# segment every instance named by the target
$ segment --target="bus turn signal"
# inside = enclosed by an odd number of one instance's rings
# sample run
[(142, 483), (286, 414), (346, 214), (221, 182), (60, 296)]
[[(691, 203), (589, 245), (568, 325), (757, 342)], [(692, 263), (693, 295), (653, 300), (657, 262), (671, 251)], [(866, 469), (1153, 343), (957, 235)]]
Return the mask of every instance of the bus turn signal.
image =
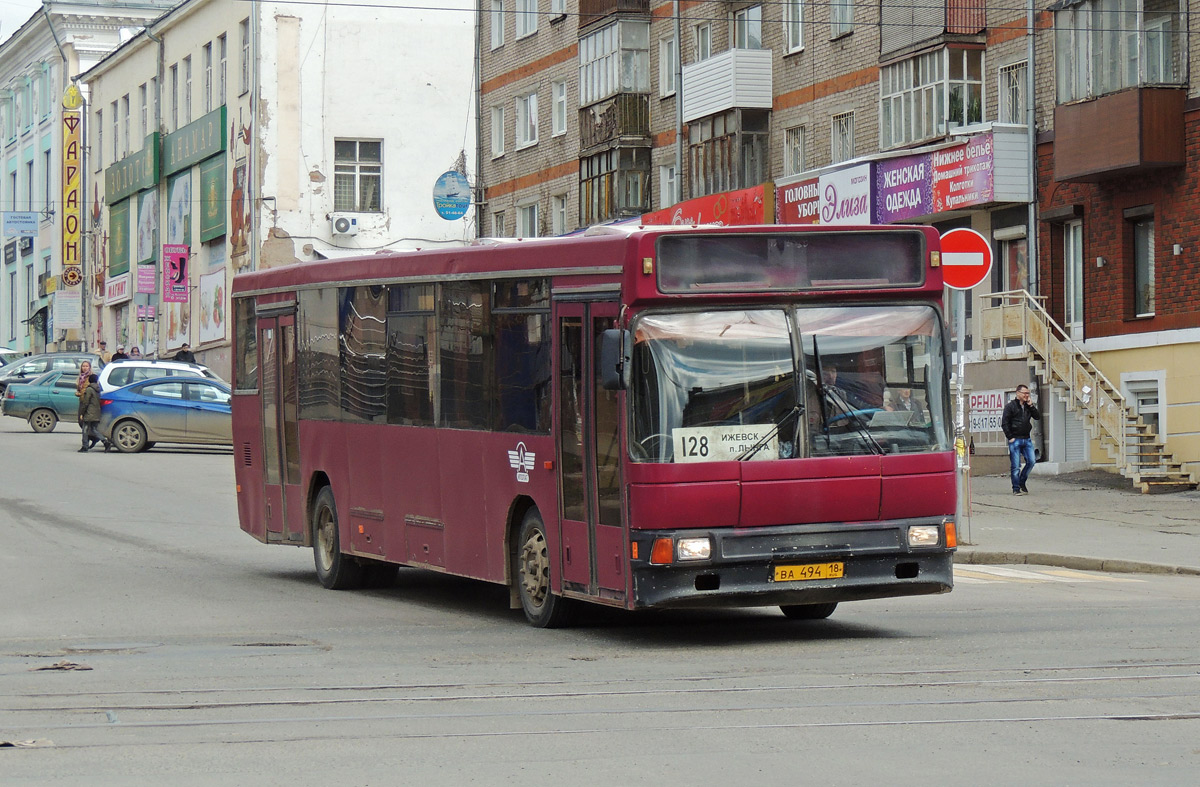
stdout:
[(669, 564), (673, 563), (674, 551), (671, 538), (659, 538), (654, 541), (650, 558), (650, 563), (655, 564)]

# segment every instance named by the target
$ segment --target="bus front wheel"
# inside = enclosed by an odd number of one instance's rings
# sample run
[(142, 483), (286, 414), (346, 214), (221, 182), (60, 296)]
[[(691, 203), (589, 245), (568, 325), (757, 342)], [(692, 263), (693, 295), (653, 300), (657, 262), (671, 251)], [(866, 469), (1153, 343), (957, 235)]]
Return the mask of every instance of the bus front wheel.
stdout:
[(536, 508), (526, 512), (519, 531), (513, 573), (525, 616), (533, 626), (541, 628), (555, 628), (566, 624), (571, 614), (572, 601), (552, 594), (550, 576), (551, 561), (544, 522)]
[(829, 603), (801, 605), (784, 605), (779, 608), (788, 619), (802, 620), (818, 620), (825, 619), (831, 616), (838, 606), (837, 602)]
[(337, 512), (334, 497), (330, 487), (326, 486), (319, 493), (312, 508), (311, 523), (313, 538), (314, 561), (319, 581), (326, 589), (348, 589), (358, 587), (362, 580), (362, 567), (355, 559), (342, 553), (340, 549), (340, 539)]

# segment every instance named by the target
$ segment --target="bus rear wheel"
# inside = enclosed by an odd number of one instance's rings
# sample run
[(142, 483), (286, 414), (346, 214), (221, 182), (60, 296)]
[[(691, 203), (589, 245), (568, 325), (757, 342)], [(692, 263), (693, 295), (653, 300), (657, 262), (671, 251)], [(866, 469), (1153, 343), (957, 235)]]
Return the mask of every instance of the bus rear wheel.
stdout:
[(340, 549), (340, 538), (335, 500), (330, 487), (325, 486), (315, 500), (311, 514), (312, 539), (315, 565), (319, 581), (326, 589), (348, 589), (359, 587), (362, 581), (362, 567), (355, 559), (342, 553)]
[(523, 610), (529, 623), (538, 628), (555, 628), (565, 625), (571, 616), (573, 604), (570, 600), (554, 595), (551, 588), (550, 573), (551, 564), (545, 526), (539, 512), (534, 508), (526, 513), (519, 530), (513, 572)]
[(818, 620), (825, 619), (831, 616), (838, 606), (837, 602), (829, 603), (801, 605), (782, 605), (780, 608), (784, 615), (790, 619), (799, 620)]

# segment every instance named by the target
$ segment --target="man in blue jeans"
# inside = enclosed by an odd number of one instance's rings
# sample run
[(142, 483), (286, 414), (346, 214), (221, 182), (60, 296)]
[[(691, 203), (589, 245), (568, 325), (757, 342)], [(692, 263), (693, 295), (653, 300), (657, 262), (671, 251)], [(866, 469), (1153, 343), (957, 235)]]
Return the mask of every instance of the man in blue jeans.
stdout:
[[(1040, 414), (1036, 406), (1031, 403), (1031, 395), (1029, 387), (1023, 384), (1016, 388), (1016, 398), (1008, 402), (1003, 411), (1001, 422), (1001, 427), (1008, 441), (1008, 448), (1010, 459), (1010, 476), (1014, 495), (1027, 495), (1026, 481), (1036, 460), (1033, 444), (1030, 438), (1033, 420), (1040, 420)], [(1021, 466), (1021, 457), (1024, 457), (1024, 467)]]

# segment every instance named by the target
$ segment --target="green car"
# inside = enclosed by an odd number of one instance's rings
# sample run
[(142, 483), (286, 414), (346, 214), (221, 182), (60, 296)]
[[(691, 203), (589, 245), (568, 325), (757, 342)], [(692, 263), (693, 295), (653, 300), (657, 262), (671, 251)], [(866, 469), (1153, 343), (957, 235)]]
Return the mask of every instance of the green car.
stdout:
[(79, 398), (75, 395), (78, 374), (62, 371), (52, 371), (41, 375), (26, 383), (8, 385), (0, 402), (3, 415), (23, 418), (28, 421), (35, 432), (46, 433), (53, 431), (59, 420), (64, 419), (73, 424), (77, 423)]

